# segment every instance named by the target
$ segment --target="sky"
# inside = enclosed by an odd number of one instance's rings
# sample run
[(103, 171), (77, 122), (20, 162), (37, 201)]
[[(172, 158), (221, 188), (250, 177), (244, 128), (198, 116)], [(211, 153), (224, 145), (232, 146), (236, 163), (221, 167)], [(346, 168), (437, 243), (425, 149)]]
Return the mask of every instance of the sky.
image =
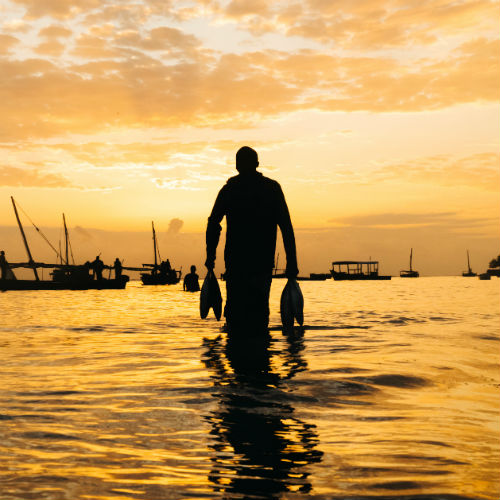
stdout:
[[(499, 230), (500, 216), (500, 77), (499, 2), (487, 0), (372, 0), (358, 1), (304, 0), (298, 1), (248, 0), (0, 0), (0, 244), (10, 261), (25, 259), (10, 201), (12, 195), (36, 224), (52, 234), (56, 246), (64, 211), (80, 261), (100, 252), (109, 260), (119, 255), (132, 265), (151, 254), (151, 219), (157, 224), (161, 246), (177, 267), (204, 264), (203, 231), (217, 192), (234, 171), (234, 154), (244, 144), (258, 150), (261, 172), (281, 182), (297, 234), (300, 273), (326, 272), (333, 260), (372, 258), (381, 262), (381, 270), (395, 274), (408, 266), (409, 250), (414, 249), (414, 266), (424, 274), (459, 274), (466, 266), (466, 248), (479, 272), (500, 252)], [(51, 259), (33, 234), (37, 260)], [(220, 250), (217, 266), (223, 266)]]

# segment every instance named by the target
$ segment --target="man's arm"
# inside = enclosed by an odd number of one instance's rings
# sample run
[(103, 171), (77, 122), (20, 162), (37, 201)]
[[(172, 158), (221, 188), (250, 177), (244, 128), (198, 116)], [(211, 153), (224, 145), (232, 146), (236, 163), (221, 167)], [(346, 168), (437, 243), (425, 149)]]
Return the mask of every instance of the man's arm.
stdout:
[(210, 217), (209, 215), (206, 233), (206, 260), (205, 265), (208, 269), (213, 270), (215, 263), (217, 246), (219, 242), (220, 235), (222, 228), (220, 224), (225, 214), (226, 209), (225, 204), (225, 191), (224, 187), (220, 191), (214, 205)]
[(298, 271), (295, 240), (293, 227), (291, 221), (289, 211), (281, 188), (278, 184), (278, 192), (277, 221), (281, 231), (285, 250), (287, 263), (286, 268), (286, 274), (288, 278), (294, 278), (298, 275)]

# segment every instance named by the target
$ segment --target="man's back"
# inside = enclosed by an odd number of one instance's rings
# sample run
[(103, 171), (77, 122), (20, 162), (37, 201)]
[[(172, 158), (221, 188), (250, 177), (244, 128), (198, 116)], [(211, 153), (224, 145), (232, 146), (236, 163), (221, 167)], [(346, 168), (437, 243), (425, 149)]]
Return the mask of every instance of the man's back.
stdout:
[(224, 254), (226, 267), (226, 272), (239, 271), (251, 269), (265, 271), (269, 271), (273, 268), (276, 239), (277, 225), (285, 225), (289, 217), (288, 212), (281, 188), (277, 182), (264, 176), (257, 172), (249, 174), (243, 174), (230, 178), (220, 192), (209, 220), (218, 225), (225, 215), (227, 222), (226, 246)]

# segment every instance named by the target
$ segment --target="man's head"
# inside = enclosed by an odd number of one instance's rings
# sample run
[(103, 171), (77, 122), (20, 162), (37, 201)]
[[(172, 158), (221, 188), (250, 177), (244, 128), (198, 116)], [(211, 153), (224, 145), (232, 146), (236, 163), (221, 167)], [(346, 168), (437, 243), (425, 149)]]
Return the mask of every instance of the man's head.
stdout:
[(191, 268), (190, 266), (191, 273), (195, 273), (196, 271), (196, 267), (195, 265), (191, 265)]
[(244, 146), (237, 151), (236, 156), (236, 168), (239, 173), (250, 173), (255, 171), (259, 164), (257, 152), (253, 149), (247, 146)]

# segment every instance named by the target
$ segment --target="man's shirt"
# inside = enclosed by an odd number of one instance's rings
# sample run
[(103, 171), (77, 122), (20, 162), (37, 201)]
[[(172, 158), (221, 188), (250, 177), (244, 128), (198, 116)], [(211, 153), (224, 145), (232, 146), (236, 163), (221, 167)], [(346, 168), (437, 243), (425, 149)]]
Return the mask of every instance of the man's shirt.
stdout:
[(227, 224), (226, 242), (224, 255), (227, 273), (254, 272), (271, 272), (274, 265), (277, 229), (278, 225), (282, 233), (287, 259), (287, 270), (293, 272), (297, 270), (296, 252), (294, 234), (287, 205), (279, 183), (262, 175), (258, 172), (247, 174), (241, 174), (229, 179), (219, 193), (208, 221), (206, 238), (208, 259), (214, 260), (221, 229), (220, 223), (225, 215)]

